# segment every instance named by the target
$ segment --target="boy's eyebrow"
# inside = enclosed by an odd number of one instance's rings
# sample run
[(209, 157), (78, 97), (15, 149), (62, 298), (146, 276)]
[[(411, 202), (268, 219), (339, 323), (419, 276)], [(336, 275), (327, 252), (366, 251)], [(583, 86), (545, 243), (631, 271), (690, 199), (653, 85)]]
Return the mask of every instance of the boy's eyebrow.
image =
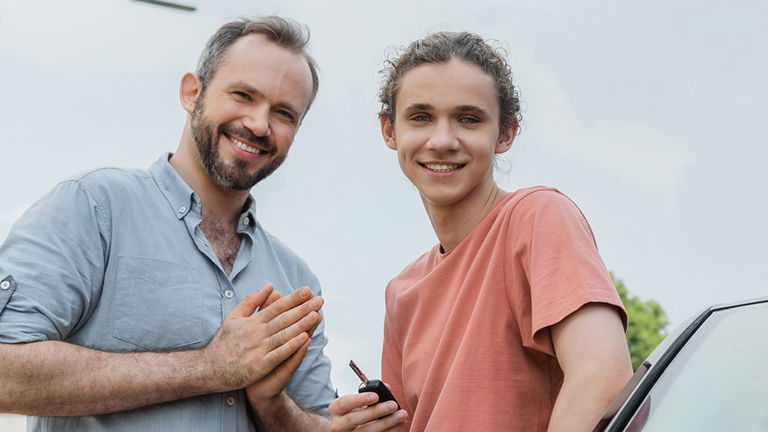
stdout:
[(474, 105), (462, 105), (456, 107), (456, 110), (462, 112), (481, 114), (487, 114), (487, 111), (482, 108), (479, 107)]
[[(473, 105), (461, 105), (456, 107), (455, 106), (455, 111), (463, 112), (467, 113), (484, 114), (482, 115), (488, 114), (486, 110), (480, 107)], [(433, 109), (433, 105), (426, 103), (415, 103), (405, 108), (405, 110), (409, 112), (414, 111), (427, 111)]]
[(431, 110), (433, 107), (432, 105), (425, 103), (416, 103), (406, 107), (407, 112), (408, 111)]

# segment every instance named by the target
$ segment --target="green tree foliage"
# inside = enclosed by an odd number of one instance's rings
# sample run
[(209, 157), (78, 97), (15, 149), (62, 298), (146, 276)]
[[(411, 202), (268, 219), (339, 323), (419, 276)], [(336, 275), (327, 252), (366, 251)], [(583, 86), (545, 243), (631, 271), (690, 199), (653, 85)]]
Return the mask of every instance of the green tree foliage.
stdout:
[(668, 324), (666, 314), (662, 308), (655, 300), (644, 301), (635, 296), (629, 294), (623, 282), (611, 272), (611, 277), (628, 314), (627, 338), (633, 369), (637, 369), (642, 362), (663, 339), (666, 335), (666, 328)]

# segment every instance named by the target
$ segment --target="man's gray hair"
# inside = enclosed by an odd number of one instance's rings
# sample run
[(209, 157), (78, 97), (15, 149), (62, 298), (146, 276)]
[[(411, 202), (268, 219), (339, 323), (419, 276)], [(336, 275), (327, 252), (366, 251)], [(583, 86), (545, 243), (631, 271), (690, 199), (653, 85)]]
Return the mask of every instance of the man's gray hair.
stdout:
[(307, 109), (311, 106), (319, 87), (319, 81), (316, 61), (307, 53), (307, 47), (309, 40), (309, 29), (293, 20), (276, 16), (267, 16), (252, 20), (243, 18), (225, 24), (211, 36), (202, 52), (197, 65), (196, 73), (201, 82), (203, 93), (212, 79), (226, 52), (227, 48), (240, 38), (250, 34), (262, 34), (269, 40), (280, 46), (304, 57), (310, 69), (312, 80), (312, 92)]

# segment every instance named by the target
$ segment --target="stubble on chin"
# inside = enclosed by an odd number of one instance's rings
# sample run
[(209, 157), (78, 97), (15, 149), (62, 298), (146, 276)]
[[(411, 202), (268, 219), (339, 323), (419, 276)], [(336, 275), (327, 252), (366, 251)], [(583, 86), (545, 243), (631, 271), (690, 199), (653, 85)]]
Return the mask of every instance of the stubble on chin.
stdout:
[(256, 184), (271, 174), (285, 161), (287, 154), (278, 154), (272, 153), (271, 157), (266, 164), (253, 173), (249, 173), (249, 165), (247, 161), (240, 159), (236, 159), (232, 162), (226, 162), (220, 156), (218, 148), (219, 139), (223, 134), (221, 125), (215, 129), (205, 116), (205, 106), (201, 102), (203, 98), (201, 93), (192, 115), (191, 122), (191, 130), (200, 162), (213, 182), (224, 189), (239, 191), (249, 190)]

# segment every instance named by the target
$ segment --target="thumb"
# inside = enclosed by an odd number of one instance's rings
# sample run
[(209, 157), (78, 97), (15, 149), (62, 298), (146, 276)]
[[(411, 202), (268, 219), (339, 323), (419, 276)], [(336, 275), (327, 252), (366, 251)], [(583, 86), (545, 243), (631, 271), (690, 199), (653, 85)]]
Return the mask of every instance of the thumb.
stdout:
[(252, 315), (258, 307), (264, 303), (270, 295), (274, 288), (272, 284), (267, 284), (260, 290), (252, 293), (248, 295), (237, 305), (233, 309), (230, 313), (238, 316), (247, 317)]

